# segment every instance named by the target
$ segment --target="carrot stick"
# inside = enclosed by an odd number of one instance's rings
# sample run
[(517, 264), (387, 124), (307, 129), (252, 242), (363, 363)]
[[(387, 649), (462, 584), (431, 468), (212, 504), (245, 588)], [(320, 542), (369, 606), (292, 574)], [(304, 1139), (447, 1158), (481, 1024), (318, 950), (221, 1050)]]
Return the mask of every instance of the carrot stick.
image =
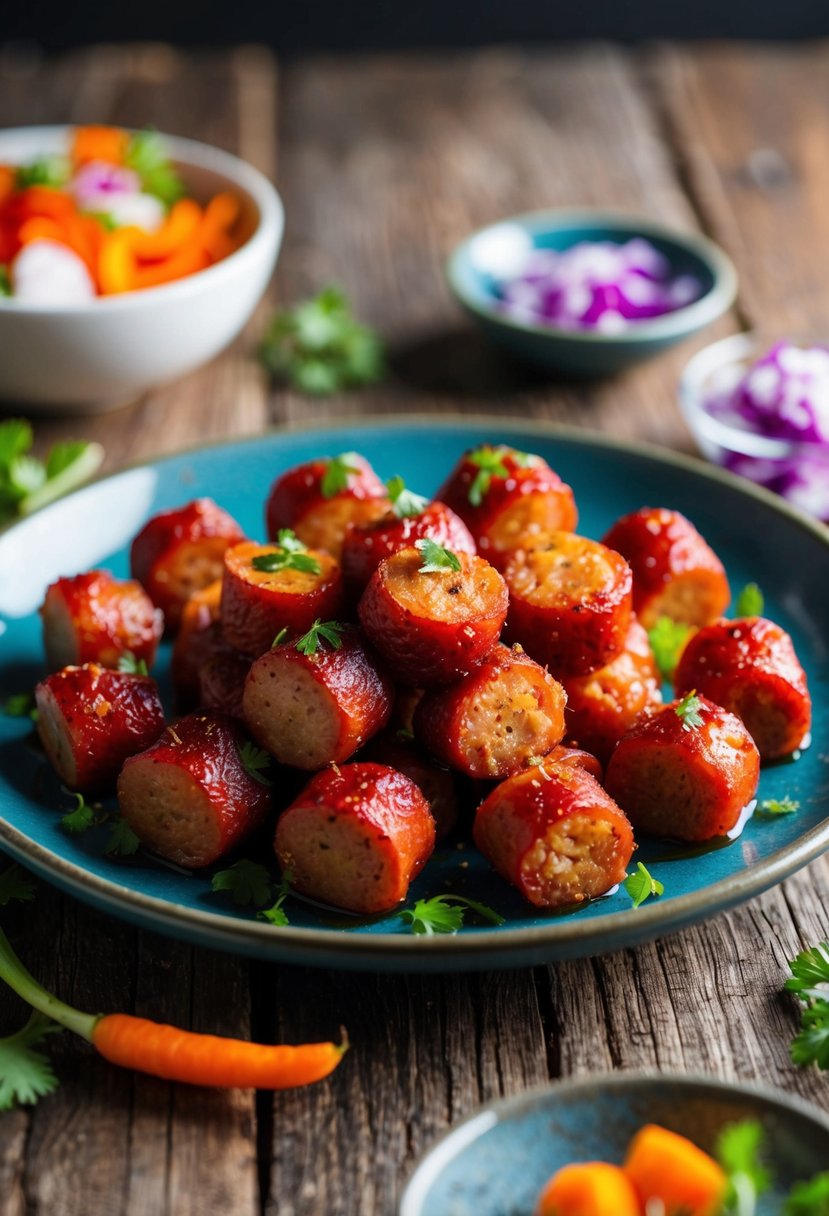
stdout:
[(188, 276), (206, 268), (210, 263), (209, 256), (195, 237), (191, 242), (187, 243), (165, 260), (142, 266), (136, 264), (131, 285), (132, 289), (142, 289), (160, 285)]
[(116, 128), (105, 126), (87, 126), (75, 128), (70, 157), (77, 166), (93, 161), (101, 161), (117, 165), (123, 165), (130, 137), (126, 132)]
[(18, 232), (18, 240), (21, 246), (40, 240), (49, 240), (65, 245), (70, 245), (64, 225), (56, 220), (46, 216), (34, 216), (20, 225)]
[(181, 199), (173, 205), (164, 223), (156, 232), (150, 233), (137, 230), (132, 245), (136, 258), (147, 261), (155, 261), (168, 258), (174, 254), (197, 233), (203, 218), (202, 208), (193, 199)]

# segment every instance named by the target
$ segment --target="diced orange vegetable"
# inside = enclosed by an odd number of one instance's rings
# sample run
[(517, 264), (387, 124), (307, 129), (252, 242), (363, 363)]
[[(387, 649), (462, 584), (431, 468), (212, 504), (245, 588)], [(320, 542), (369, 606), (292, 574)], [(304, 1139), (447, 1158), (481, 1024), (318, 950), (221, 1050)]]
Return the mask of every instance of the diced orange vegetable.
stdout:
[(174, 204), (164, 223), (157, 231), (152, 233), (136, 230), (132, 243), (132, 248), (136, 258), (145, 261), (158, 261), (168, 258), (180, 250), (183, 245), (195, 237), (203, 220), (202, 208), (193, 199), (181, 199)]
[(668, 1216), (681, 1211), (684, 1216), (718, 1216), (725, 1195), (726, 1177), (720, 1166), (708, 1155), (686, 1138), (656, 1125), (646, 1125), (636, 1134), (629, 1147), (623, 1171), (632, 1184), (643, 1206), (654, 1200), (661, 1200)]
[(50, 240), (65, 245), (69, 244), (64, 225), (49, 217), (43, 216), (34, 216), (21, 224), (17, 234), (20, 246), (24, 246), (40, 240)]
[(75, 203), (71, 196), (59, 190), (50, 187), (35, 185), (16, 193), (10, 201), (9, 207), (12, 217), (19, 222), (34, 216), (44, 216), (60, 220), (75, 211)]
[(123, 228), (105, 234), (101, 246), (98, 261), (98, 280), (101, 293), (105, 295), (118, 294), (131, 290), (134, 286), (135, 261), (132, 249), (132, 242), (136, 230), (132, 228)]
[(210, 263), (209, 256), (199, 243), (195, 241), (185, 245), (164, 261), (136, 267), (132, 287), (138, 290), (161, 285), (187, 276), (206, 268)]
[(129, 143), (129, 136), (127, 132), (116, 128), (105, 126), (86, 126), (75, 129), (70, 156), (77, 166), (94, 161), (101, 161), (117, 165), (123, 165)]
[(559, 1170), (547, 1183), (538, 1201), (535, 1216), (640, 1216), (640, 1207), (636, 1192), (628, 1179), (619, 1167), (602, 1163), (592, 1162), (566, 1166)]

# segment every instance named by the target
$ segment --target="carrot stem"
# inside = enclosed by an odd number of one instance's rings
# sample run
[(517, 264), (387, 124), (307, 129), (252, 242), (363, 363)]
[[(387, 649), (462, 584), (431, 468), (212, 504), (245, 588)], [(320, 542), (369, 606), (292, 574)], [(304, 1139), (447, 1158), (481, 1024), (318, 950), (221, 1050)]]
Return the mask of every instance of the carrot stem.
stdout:
[(12, 948), (4, 932), (0, 928), (0, 977), (28, 1004), (62, 1026), (90, 1042), (99, 1016), (82, 1012), (62, 1002), (39, 984), (26, 969)]

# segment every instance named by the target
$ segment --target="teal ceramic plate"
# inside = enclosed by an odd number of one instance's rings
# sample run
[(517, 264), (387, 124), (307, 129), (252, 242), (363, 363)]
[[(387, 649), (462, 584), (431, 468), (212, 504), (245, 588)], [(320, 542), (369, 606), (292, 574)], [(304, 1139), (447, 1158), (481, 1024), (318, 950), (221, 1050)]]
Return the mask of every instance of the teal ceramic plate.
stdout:
[[(210, 874), (185, 874), (143, 857), (123, 862), (105, 855), (106, 827), (72, 838), (59, 828), (59, 814), (72, 806), (43, 760), (28, 743), (29, 722), (0, 716), (0, 846), (59, 886), (106, 911), (197, 943), (278, 959), (367, 969), (448, 970), (516, 966), (619, 949), (709, 916), (773, 885), (829, 848), (829, 723), (827, 719), (829, 604), (825, 591), (829, 533), (764, 493), (698, 462), (534, 424), (505, 424), (495, 418), (449, 421), (425, 417), (280, 433), (188, 453), (120, 473), (91, 485), (10, 529), (0, 541), (0, 696), (30, 688), (43, 671), (37, 606), (52, 579), (100, 565), (126, 576), (128, 542), (150, 514), (205, 493), (214, 497), (254, 536), (263, 533), (263, 504), (273, 478), (289, 466), (321, 454), (360, 449), (385, 477), (398, 473), (423, 492), (435, 491), (463, 449), (489, 439), (542, 453), (574, 488), (585, 534), (599, 537), (616, 517), (643, 504), (674, 506), (689, 515), (722, 555), (734, 588), (754, 579), (766, 590), (769, 613), (791, 631), (808, 671), (816, 707), (813, 744), (796, 763), (775, 766), (762, 773), (760, 798), (792, 797), (801, 803), (798, 814), (750, 821), (739, 841), (703, 852), (643, 841), (639, 855), (665, 884), (665, 895), (634, 910), (624, 889), (571, 913), (543, 914), (525, 905), (472, 848), (445, 847), (432, 859), (411, 890), (413, 898), (455, 889), (485, 902), (506, 917), (500, 928), (470, 926), (455, 936), (415, 937), (395, 914), (368, 923), (332, 916), (293, 898), (288, 927), (276, 928), (210, 892)], [(272, 861), (267, 842), (261, 843), (261, 860)], [(159, 668), (163, 685), (168, 656), (165, 651)]]
[(656, 1123), (689, 1138), (705, 1151), (711, 1152), (723, 1127), (746, 1119), (759, 1120), (765, 1132), (766, 1162), (776, 1178), (773, 1187), (760, 1201), (756, 1216), (781, 1216), (784, 1198), (795, 1182), (807, 1180), (825, 1168), (829, 1157), (829, 1119), (815, 1108), (782, 1092), (699, 1078), (618, 1074), (581, 1081), (567, 1081), (486, 1106), (446, 1134), (421, 1160), (402, 1197), (398, 1216), (531, 1216), (538, 1196), (547, 1179), (560, 1167), (577, 1161), (601, 1160), (620, 1165), (632, 1135), (646, 1123)]

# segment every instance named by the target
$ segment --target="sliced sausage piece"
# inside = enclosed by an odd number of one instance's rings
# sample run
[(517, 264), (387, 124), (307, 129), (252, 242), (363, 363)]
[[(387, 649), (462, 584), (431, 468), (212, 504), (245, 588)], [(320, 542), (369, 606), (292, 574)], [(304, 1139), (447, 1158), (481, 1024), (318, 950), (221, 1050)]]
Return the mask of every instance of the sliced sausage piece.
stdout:
[(220, 626), (216, 625), (213, 648), (205, 657), (199, 672), (199, 705), (202, 709), (218, 711), (240, 719), (243, 719), (243, 697), (245, 682), (251, 666), (251, 659), (226, 644)]
[(349, 452), (335, 457), (315, 460), (290, 469), (273, 483), (266, 506), (267, 533), (270, 539), (276, 539), (280, 529), (289, 528), (310, 548), (326, 550), (339, 560), (344, 535), (351, 525), (366, 523), (383, 515), (389, 506), (385, 487), (366, 460), (357, 453)]
[(678, 697), (694, 689), (738, 716), (751, 734), (764, 761), (789, 755), (804, 744), (811, 728), (811, 702), (805, 673), (798, 659), (790, 636), (778, 625), (764, 618), (755, 617), (736, 620), (720, 620), (703, 628), (688, 641), (674, 677)]
[(428, 572), (422, 568), (429, 563), (417, 548), (407, 548), (384, 560), (375, 571), (359, 603), (358, 614), (369, 641), (387, 662), (393, 677), (406, 685), (428, 687), (448, 684), (470, 671), (495, 645), (506, 618), (508, 599), (506, 586), (500, 574), (482, 558), (467, 554), (454, 554), (455, 565)]
[(661, 682), (647, 634), (634, 617), (630, 624), (624, 649), (605, 666), (588, 675), (562, 678), (567, 693), (566, 730), (568, 739), (597, 756), (602, 764), (606, 764), (617, 742), (639, 719), (647, 709), (662, 703)]
[(432, 759), (413, 738), (406, 737), (404, 732), (388, 729), (374, 737), (360, 755), (361, 759), (385, 765), (402, 773), (415, 782), (425, 795), (436, 826), (436, 841), (444, 839), (456, 826), (459, 814), (458, 793), (453, 773)]
[(607, 664), (624, 649), (630, 623), (632, 602), (632, 572), (621, 555), (601, 544), (569, 532), (558, 531), (536, 534), (508, 558), (504, 570), (510, 598), (507, 632), (510, 641), (520, 643), (532, 657), (549, 668), (557, 678), (587, 674)]
[(550, 752), (544, 759), (542, 764), (546, 767), (552, 764), (576, 767), (583, 769), (592, 775), (595, 779), (601, 783), (603, 779), (603, 767), (597, 757), (582, 749), (560, 745)]
[(201, 668), (213, 652), (215, 644), (215, 631), (210, 628), (219, 621), (221, 588), (221, 580), (216, 580), (192, 595), (183, 608), (179, 630), (173, 646), (171, 662), (171, 673), (177, 704), (184, 709), (191, 709), (198, 704), (200, 695), (199, 674)]
[(506, 556), (522, 544), (527, 536), (544, 531), (572, 531), (577, 525), (578, 516), (572, 491), (541, 457), (504, 446), (484, 445), (465, 453), (436, 496), (460, 516), (471, 532), (480, 553), (501, 570)]
[(183, 609), (190, 596), (221, 577), (224, 550), (244, 539), (244, 533), (236, 521), (209, 498), (200, 498), (182, 506), (159, 514), (149, 520), (133, 541), (130, 554), (131, 572), (144, 586), (154, 603), (162, 609), (168, 631), (177, 632)]
[(561, 685), (519, 647), (512, 648), (499, 644), (474, 670), (449, 687), (428, 692), (415, 711), (414, 733), (429, 751), (449, 766), (473, 778), (501, 779), (521, 770), (532, 757), (543, 757), (562, 740), (565, 727), (564, 710), (566, 695)]
[(617, 744), (606, 771), (605, 785), (610, 795), (624, 808), (636, 829), (654, 835), (697, 843), (725, 835), (735, 828), (757, 791), (760, 757), (753, 740), (739, 718), (701, 696), (673, 702), (646, 716)]
[[(354, 627), (328, 622), (326, 627), (338, 644), (334, 646), (318, 633), (312, 653), (305, 653), (292, 642), (269, 649), (252, 664), (244, 685), (243, 715), (254, 738), (282, 763), (310, 772), (349, 759), (365, 742), (388, 722), (393, 704), (393, 687), (364, 647)], [(307, 639), (301, 639), (305, 650), (309, 649)]]
[[(342, 581), (339, 566), (330, 554), (321, 550), (306, 550), (294, 552), (280, 544), (261, 545), (254, 542), (245, 542), (229, 549), (225, 554), (221, 601), (221, 621), (226, 641), (237, 650), (255, 659), (270, 648), (276, 636), (285, 628), (289, 634), (304, 634), (316, 619), (335, 619), (340, 615), (343, 603)], [(290, 546), (298, 543), (283, 536)]]
[(544, 763), (512, 776), (496, 787), (478, 808), (472, 831), (476, 845), (501, 875), (518, 888), (524, 898), (537, 907), (553, 908), (576, 904), (603, 894), (623, 880), (634, 849), (633, 832), (624, 813), (589, 772), (578, 766)]
[(679, 512), (671, 509), (645, 507), (618, 520), (603, 538), (603, 543), (623, 555), (633, 570), (633, 606), (638, 617), (645, 629), (651, 629), (661, 616), (700, 627), (722, 615), (730, 601), (730, 590), (722, 563), (691, 522)]
[(160, 856), (188, 868), (201, 868), (218, 860), (263, 821), (270, 805), (269, 789), (249, 773), (244, 764), (245, 747), (252, 746), (235, 720), (214, 712), (201, 712), (187, 716), (168, 728), (151, 748), (131, 758), (123, 767), (117, 785), (118, 799), (124, 818), (141, 841)]
[(120, 660), (129, 653), (151, 667), (164, 627), (163, 617), (138, 582), (117, 580), (109, 572), (97, 570), (71, 577), (61, 578), (48, 587), (41, 610), (44, 644), (49, 670), (93, 662), (105, 667), (117, 668)]
[(49, 676), (37, 685), (34, 693), (38, 714), (37, 729), (46, 754), (61, 780), (69, 788), (86, 794), (101, 793), (112, 787), (124, 761), (152, 744), (164, 730), (164, 716), (155, 681), (145, 676), (112, 671), (92, 663), (79, 666), (70, 666)]
[(435, 827), (425, 796), (413, 780), (387, 766), (370, 763), (356, 763), (318, 773), (278, 820), (274, 847), (283, 871), (290, 874), (292, 884), (300, 893), (357, 914), (370, 915), (390, 911), (405, 898), (410, 882), (420, 871), (434, 849)]
[(377, 567), (383, 559), (404, 548), (413, 546), (415, 541), (427, 537), (456, 553), (475, 554), (475, 543), (465, 524), (450, 508), (439, 502), (424, 504), (419, 514), (399, 518), (392, 509), (373, 522), (353, 525), (345, 535), (342, 550), (342, 567), (347, 588), (353, 595), (360, 596)]

